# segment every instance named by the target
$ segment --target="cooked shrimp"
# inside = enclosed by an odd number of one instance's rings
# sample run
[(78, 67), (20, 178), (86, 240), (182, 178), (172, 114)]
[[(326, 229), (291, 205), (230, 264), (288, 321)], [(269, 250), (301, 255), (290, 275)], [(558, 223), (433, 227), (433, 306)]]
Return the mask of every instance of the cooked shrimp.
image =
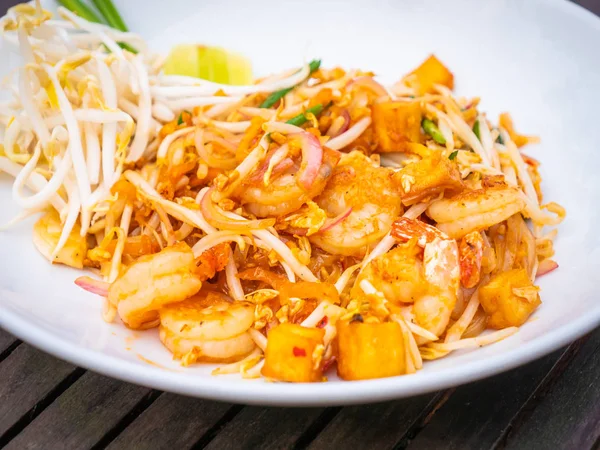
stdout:
[(244, 357), (254, 350), (255, 346), (254, 342), (247, 332), (254, 322), (254, 306), (246, 302), (232, 302), (222, 295), (214, 292), (209, 292), (196, 295), (184, 301), (166, 305), (160, 309), (160, 338), (163, 343), (178, 359), (182, 359), (184, 364), (189, 364), (197, 361), (224, 362), (232, 362)]
[(322, 163), (313, 182), (308, 190), (299, 185), (296, 176), (300, 167), (297, 163), (283, 171), (277, 178), (273, 177), (269, 184), (265, 185), (262, 178), (255, 179), (251, 178), (238, 189), (237, 196), (248, 211), (259, 217), (279, 217), (297, 210), (308, 201), (322, 192), (331, 176), (339, 158), (339, 153), (328, 149), (324, 149)]
[(424, 262), (425, 276), (432, 288), (431, 293), (416, 300), (413, 308), (417, 324), (439, 337), (447, 327), (452, 311), (456, 303), (460, 279), (460, 273), (458, 261), (458, 252), (456, 240), (444, 240), (436, 238), (433, 242), (426, 244), (423, 258)]
[(351, 212), (342, 220), (326, 230), (310, 236), (310, 241), (330, 253), (351, 256), (363, 257), (369, 246), (373, 246), (388, 233), (394, 220), (402, 211), (397, 185), (392, 180), (393, 173), (391, 169), (378, 166), (369, 158), (356, 150), (348, 154), (343, 155), (324, 191), (314, 201), (332, 217), (338, 216), (351, 208)]
[(381, 256), (374, 259), (366, 266), (357, 279), (353, 293), (363, 279), (367, 279), (378, 291), (382, 292), (387, 300), (395, 304), (412, 303), (427, 292), (427, 283), (424, 275), (423, 262), (420, 256), (422, 249), (417, 246), (415, 241), (405, 244), (401, 244)]
[(185, 243), (179, 243), (174, 246), (167, 248), (156, 254), (141, 257), (114, 281), (108, 289), (108, 301), (116, 307), (119, 315), (125, 324), (131, 328), (145, 328), (157, 325), (158, 315), (158, 309), (169, 303), (182, 301), (198, 292), (203, 283), (196, 273), (197, 269), (192, 251)]
[[(407, 244), (402, 244), (370, 262), (358, 278), (356, 285), (365, 279), (384, 294), (387, 300), (399, 306), (407, 307), (405, 311), (410, 320), (434, 335), (440, 336), (446, 328), (457, 300), (460, 278), (458, 250), (456, 241), (449, 238), (435, 228), (417, 220), (402, 218), (393, 223), (392, 235), (402, 241), (408, 240)], [(424, 249), (422, 257), (420, 246)]]
[(431, 204), (427, 211), (428, 216), (437, 222), (437, 228), (452, 238), (460, 238), (473, 231), (482, 230), (505, 220), (509, 217), (523, 210), (526, 205), (516, 188), (504, 186), (505, 187), (481, 189), (466, 191), (451, 198), (439, 200)]

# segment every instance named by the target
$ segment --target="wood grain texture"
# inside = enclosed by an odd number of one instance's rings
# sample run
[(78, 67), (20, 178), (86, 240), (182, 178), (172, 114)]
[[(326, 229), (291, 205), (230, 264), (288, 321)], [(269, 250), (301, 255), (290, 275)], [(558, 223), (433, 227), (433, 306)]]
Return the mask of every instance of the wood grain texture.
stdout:
[(0, 358), (2, 358), (3, 353), (17, 341), (17, 339), (7, 332), (0, 328)]
[(202, 400), (171, 394), (164, 393), (132, 422), (107, 448), (111, 450), (162, 449), (178, 449), (189, 448), (201, 439), (222, 417), (231, 408), (230, 404)]
[(27, 414), (58, 385), (67, 377), (77, 369), (75, 367), (27, 345), (19, 345), (0, 365), (0, 446), (5, 434), (12, 427), (23, 417)]
[(436, 448), (455, 449), (475, 449), (491, 447), (505, 430), (522, 405), (530, 396), (566, 350), (561, 350), (529, 364), (500, 375), (457, 388), (447, 401), (435, 414), (424, 428), (408, 446), (411, 450)]
[(516, 418), (512, 431), (506, 437), (506, 443), (502, 442), (497, 446), (512, 449), (526, 448), (531, 449), (591, 449), (600, 442), (600, 328), (594, 332), (581, 348), (563, 374), (551, 385), (535, 393), (531, 401), (531, 413)]
[(418, 418), (425, 412), (431, 409), (438, 395), (430, 394), (396, 401), (369, 405), (353, 406), (343, 408), (314, 440), (308, 448), (315, 450), (326, 450), (339, 446), (339, 448), (368, 449), (384, 449), (391, 448), (404, 437), (415, 424)]
[(600, 15), (600, 0), (575, 0), (574, 3), (576, 3), (594, 13), (598, 15)]
[(151, 393), (150, 389), (136, 386), (112, 379), (91, 372), (87, 372), (36, 418), (32, 423), (7, 445), (6, 449), (83, 449), (90, 448), (98, 442), (118, 424), (135, 406), (139, 402)]
[(213, 450), (242, 449), (281, 449), (292, 448), (296, 442), (314, 421), (318, 419), (325, 410), (321, 408), (274, 408), (246, 407), (226, 425), (205, 448)]

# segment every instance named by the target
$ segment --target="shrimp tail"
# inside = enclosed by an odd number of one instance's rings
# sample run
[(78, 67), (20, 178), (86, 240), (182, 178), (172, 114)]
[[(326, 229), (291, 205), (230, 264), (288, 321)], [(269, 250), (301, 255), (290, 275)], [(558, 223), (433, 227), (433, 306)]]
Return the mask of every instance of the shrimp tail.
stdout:
[(475, 231), (468, 234), (461, 239), (458, 247), (459, 253), (459, 261), (462, 285), (466, 288), (472, 288), (479, 282), (481, 275), (481, 268), (483, 253), (483, 239), (480, 232)]
[(405, 217), (401, 217), (395, 221), (392, 225), (391, 235), (400, 242), (406, 242), (413, 238), (417, 238), (419, 245), (423, 247), (425, 244), (433, 242), (437, 238), (444, 240), (450, 239), (447, 235), (436, 228), (422, 221), (415, 219), (410, 219)]

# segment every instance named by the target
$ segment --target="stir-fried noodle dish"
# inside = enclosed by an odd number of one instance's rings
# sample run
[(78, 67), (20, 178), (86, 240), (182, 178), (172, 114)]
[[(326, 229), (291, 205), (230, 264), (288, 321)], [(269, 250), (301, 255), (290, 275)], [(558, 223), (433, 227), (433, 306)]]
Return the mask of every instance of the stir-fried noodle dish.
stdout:
[(11, 196), (23, 210), (10, 224), (37, 213), (40, 217), (33, 229), (33, 244), (51, 262), (89, 271), (75, 283), (104, 299), (104, 319), (137, 330), (158, 328), (161, 342), (183, 366), (216, 362), (214, 373), (289, 382), (319, 382), (335, 371), (345, 381), (416, 373), (426, 360), (438, 359), (456, 350), (490, 345), (516, 333), (542, 303), (535, 279), (556, 268), (552, 243), (565, 212), (561, 206), (541, 200), (539, 162), (521, 151), (538, 138), (518, 134), (508, 113), (494, 121), (478, 108), (480, 99), (453, 95), (454, 74), (433, 54), (392, 86), (382, 86), (368, 70), (323, 66), (318, 60), (242, 85), (222, 84), (188, 76), (164, 74), (162, 57), (149, 52), (140, 36), (91, 22), (61, 8), (55, 18), (37, 4), (12, 7), (2, 24), (5, 40), (17, 47), (23, 63), (4, 82), (12, 97), (1, 105), (2, 148), (0, 170), (14, 177)]

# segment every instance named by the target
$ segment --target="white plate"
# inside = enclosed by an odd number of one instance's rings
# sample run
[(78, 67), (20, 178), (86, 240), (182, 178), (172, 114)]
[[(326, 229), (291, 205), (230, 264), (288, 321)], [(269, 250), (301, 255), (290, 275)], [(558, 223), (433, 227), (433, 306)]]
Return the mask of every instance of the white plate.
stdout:
[[(393, 81), (434, 51), (455, 73), (458, 93), (482, 96), (482, 106), (494, 119), (500, 111), (511, 110), (519, 130), (541, 135), (543, 144), (526, 151), (542, 161), (544, 196), (567, 207), (568, 217), (560, 227), (556, 248), (560, 269), (540, 279), (543, 303), (534, 316), (516, 335), (500, 343), (474, 351), (458, 353), (428, 364), (416, 375), (357, 382), (332, 381), (319, 384), (290, 384), (243, 380), (235, 376), (211, 377), (209, 366), (182, 369), (161, 345), (155, 331), (133, 332), (118, 324), (103, 323), (98, 298), (73, 286), (77, 271), (49, 265), (32, 247), (30, 221), (0, 235), (0, 325), (27, 342), (68, 361), (123, 380), (173, 392), (234, 402), (276, 405), (331, 405), (378, 401), (418, 394), (472, 381), (518, 366), (560, 347), (600, 324), (600, 234), (597, 229), (600, 194), (597, 108), (600, 102), (600, 54), (592, 43), (600, 42), (600, 20), (574, 4), (559, 0), (454, 1), (412, 0), (391, 2), (383, 1), (216, 1), (160, 1), (124, 0), (116, 2), (130, 27), (144, 35), (154, 47), (164, 50), (177, 41), (219, 44), (243, 52), (252, 58), (258, 75), (298, 65), (303, 58), (322, 57), (325, 66), (339, 65), (375, 70), (384, 80)], [(0, 178), (1, 223), (6, 223), (17, 211), (11, 201), (9, 178)], [(3, 62), (8, 56), (5, 47), (1, 53)]]

